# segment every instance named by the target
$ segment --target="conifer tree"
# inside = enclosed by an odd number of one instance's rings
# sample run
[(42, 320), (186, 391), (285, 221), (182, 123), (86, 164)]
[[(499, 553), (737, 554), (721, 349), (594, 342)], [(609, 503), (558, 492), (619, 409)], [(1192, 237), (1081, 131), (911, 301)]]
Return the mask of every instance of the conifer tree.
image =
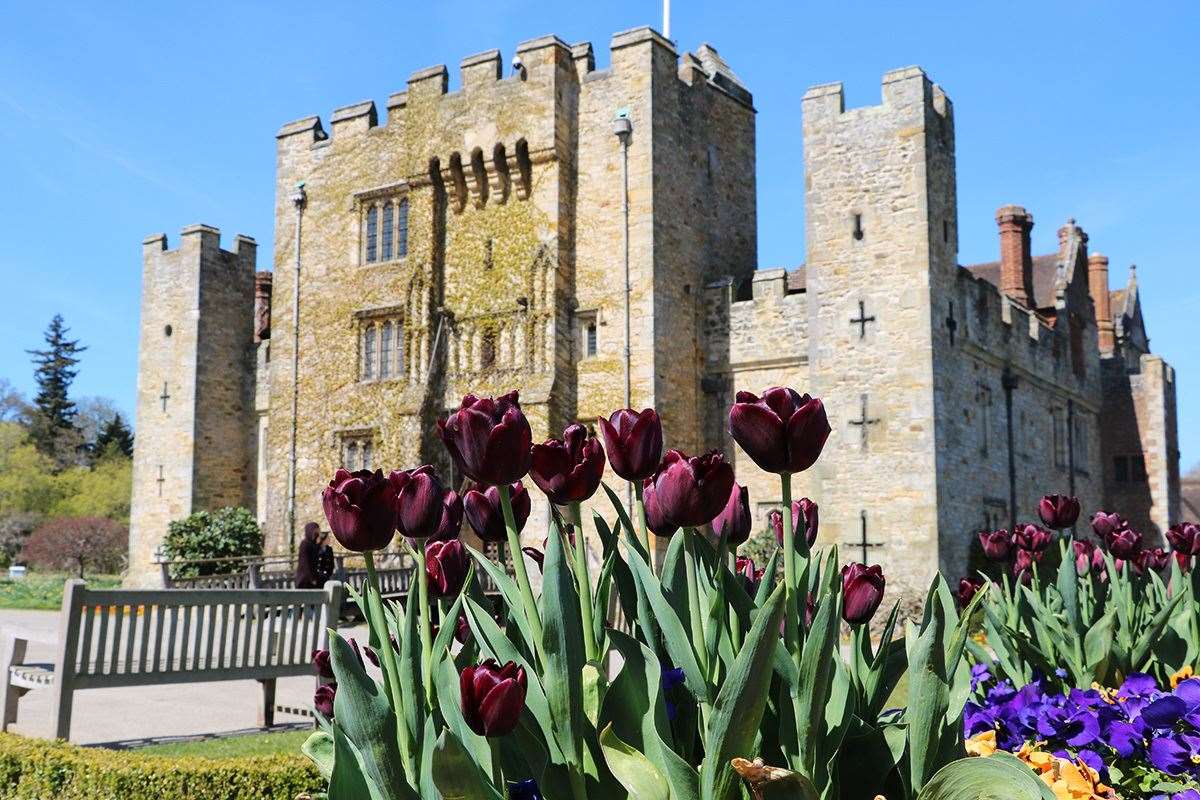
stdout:
[(78, 341), (67, 338), (68, 330), (60, 314), (55, 314), (44, 335), (46, 349), (26, 351), (32, 356), (38, 390), (35, 400), (29, 435), (39, 451), (55, 460), (59, 466), (63, 466), (78, 457), (79, 437), (75, 424), (76, 406), (69, 396), (70, 386), (77, 373), (75, 366), (79, 361), (78, 354), (86, 350)]
[(93, 445), (93, 450), (97, 457), (102, 457), (111, 453), (119, 453), (127, 457), (131, 457), (133, 453), (134, 437), (132, 432), (125, 422), (121, 415), (117, 413), (102, 427)]

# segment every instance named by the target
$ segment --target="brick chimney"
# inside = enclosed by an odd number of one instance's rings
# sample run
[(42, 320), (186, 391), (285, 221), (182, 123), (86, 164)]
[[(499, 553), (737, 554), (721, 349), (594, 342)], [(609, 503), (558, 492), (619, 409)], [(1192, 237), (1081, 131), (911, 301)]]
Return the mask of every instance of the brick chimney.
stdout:
[(1089, 293), (1093, 302), (1099, 338), (1098, 343), (1102, 355), (1112, 354), (1115, 346), (1115, 334), (1111, 308), (1108, 276), (1109, 258), (1096, 251), (1088, 257), (1088, 277)]
[(1000, 288), (1003, 293), (1025, 306), (1032, 306), (1032, 260), (1030, 240), (1030, 233), (1033, 226), (1033, 217), (1023, 207), (1011, 205), (999, 208), (995, 215), (999, 229), (1001, 250), (1001, 273)]

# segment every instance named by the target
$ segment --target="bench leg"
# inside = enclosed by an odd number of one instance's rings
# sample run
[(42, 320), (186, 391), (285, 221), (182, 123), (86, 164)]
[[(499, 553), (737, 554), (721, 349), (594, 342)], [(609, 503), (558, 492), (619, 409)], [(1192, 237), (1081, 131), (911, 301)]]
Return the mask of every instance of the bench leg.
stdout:
[(18, 714), (18, 704), (20, 699), (29, 689), (14, 685), (11, 681), (11, 674), (6, 672), (5, 678), (3, 718), (0, 722), (0, 731), (7, 731), (9, 725), (17, 722)]
[(262, 703), (258, 719), (258, 723), (260, 727), (271, 727), (274, 723), (274, 716), (276, 701), (276, 679), (273, 678), (269, 679), (261, 679), (257, 682), (261, 684), (263, 696)]
[(57, 679), (54, 687), (55, 697), (54, 705), (55, 739), (69, 740), (69, 732), (72, 714), (73, 692), (69, 685), (64, 686), (60, 675), (56, 675)]

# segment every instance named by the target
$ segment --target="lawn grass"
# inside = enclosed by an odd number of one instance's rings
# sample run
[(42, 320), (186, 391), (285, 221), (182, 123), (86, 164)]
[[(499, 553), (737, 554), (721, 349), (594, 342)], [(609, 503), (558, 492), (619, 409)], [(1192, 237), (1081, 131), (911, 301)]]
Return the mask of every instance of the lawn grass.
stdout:
[(173, 757), (188, 756), (216, 759), (246, 756), (261, 756), (283, 754), (299, 754), (301, 745), (311, 734), (311, 730), (304, 729), (242, 735), (195, 741), (159, 744), (138, 748), (136, 752), (148, 755)]
[[(57, 610), (61, 607), (63, 586), (66, 580), (76, 575), (60, 572), (30, 572), (24, 578), (13, 580), (6, 578), (0, 579), (0, 608)], [(109, 575), (90, 575), (85, 577), (88, 587), (94, 589), (118, 588), (122, 580), (121, 576)]]

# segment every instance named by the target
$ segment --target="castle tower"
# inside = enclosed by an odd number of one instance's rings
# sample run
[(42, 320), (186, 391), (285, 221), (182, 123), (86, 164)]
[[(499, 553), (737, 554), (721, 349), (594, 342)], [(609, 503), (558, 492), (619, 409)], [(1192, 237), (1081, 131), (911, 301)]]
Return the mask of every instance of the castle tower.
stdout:
[(254, 460), (256, 432), (253, 413), (255, 273), (256, 243), (247, 236), (236, 236), (233, 252), (221, 250), (219, 230), (202, 224), (184, 228), (178, 249), (168, 250), (164, 233), (149, 237), (143, 241), (143, 284), (140, 334), (128, 582), (132, 585), (153, 585), (160, 579), (153, 558), (169, 523), (196, 510), (233, 506), (253, 507), (255, 492)]
[(936, 288), (953, 278), (957, 245), (953, 114), (949, 98), (916, 66), (884, 74), (881, 105), (847, 110), (840, 82), (809, 89), (803, 100), (810, 391), (825, 400), (833, 432), (818, 465), (800, 478), (794, 492), (808, 494), (821, 504), (821, 543), (839, 545), (844, 558), (882, 563), (897, 594), (922, 592), (938, 565), (939, 550), (936, 488), (934, 348), (946, 333), (937, 326), (947, 310)]

